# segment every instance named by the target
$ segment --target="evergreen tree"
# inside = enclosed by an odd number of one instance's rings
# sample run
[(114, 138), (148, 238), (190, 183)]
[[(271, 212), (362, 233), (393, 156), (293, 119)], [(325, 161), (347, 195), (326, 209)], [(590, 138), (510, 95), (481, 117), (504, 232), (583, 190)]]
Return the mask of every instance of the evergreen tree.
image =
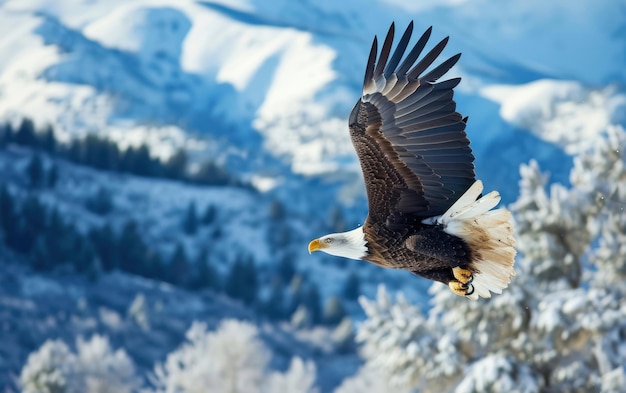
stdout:
[(111, 212), (114, 208), (114, 204), (113, 197), (111, 191), (101, 186), (99, 186), (95, 194), (91, 196), (86, 200), (85, 205), (87, 209), (93, 213), (104, 216)]
[(321, 298), (318, 287), (315, 283), (311, 282), (306, 286), (302, 298), (302, 305), (305, 306), (309, 314), (310, 318), (312, 324), (316, 324), (322, 322), (322, 317)]
[(288, 225), (285, 221), (274, 221), (270, 223), (270, 227), (267, 235), (269, 244), (274, 248), (283, 248), (291, 242), (291, 235), (292, 233)]
[(182, 286), (184, 287), (188, 285), (189, 281), (190, 266), (188, 258), (183, 245), (179, 243), (176, 248), (172, 256), (169, 264), (170, 270), (169, 280), (172, 284)]
[(150, 177), (155, 175), (157, 171), (155, 167), (156, 166), (153, 159), (151, 157), (149, 149), (147, 145), (143, 144), (135, 151), (135, 156), (133, 162), (131, 173), (137, 174), (137, 175)]
[(240, 293), (244, 284), (242, 284), (241, 273), (243, 266), (243, 261), (238, 258), (234, 262), (231, 266), (226, 281), (225, 290), (227, 295), (233, 298), (240, 298)]
[(138, 224), (133, 220), (129, 220), (123, 227), (118, 239), (119, 261), (119, 266), (121, 270), (131, 273), (140, 275), (148, 270), (147, 252), (147, 248), (139, 232)]
[(5, 123), (4, 125), (0, 125), (0, 148), (2, 148), (12, 142), (13, 132), (12, 128), (10, 123)]
[(186, 176), (187, 167), (188, 163), (188, 157), (186, 151), (183, 149), (178, 149), (176, 153), (169, 158), (163, 166), (163, 175), (168, 178), (175, 179), (184, 179)]
[(25, 223), (20, 230), (20, 242), (15, 249), (20, 252), (29, 254), (34, 269), (45, 271), (50, 270), (61, 264), (71, 263), (75, 270), (80, 273), (90, 272), (95, 258), (95, 253), (90, 241), (74, 228), (66, 224), (55, 207), (46, 207), (33, 197), (29, 197), (22, 208), (24, 221), (19, 221)]
[[(93, 262), (94, 255), (93, 248), (88, 242), (84, 235), (73, 225), (67, 225), (67, 232), (63, 236), (62, 242), (65, 243), (62, 252), (62, 259), (55, 261), (55, 264), (67, 264), (73, 268), (76, 273), (86, 273), (90, 268), (90, 266)], [(49, 239), (54, 240), (58, 239), (58, 237), (50, 235)]]
[(93, 246), (88, 238), (76, 231), (75, 244), (75, 251), (71, 259), (74, 268), (76, 272), (86, 274), (90, 279), (94, 280), (99, 272), (100, 264)]
[(360, 294), (360, 280), (358, 275), (352, 271), (348, 275), (345, 283), (343, 289), (343, 295), (347, 300), (351, 300), (353, 301), (357, 299)]
[(34, 245), (30, 253), (31, 263), (34, 269), (40, 271), (46, 271), (51, 269), (53, 265), (52, 259), (49, 251), (47, 247), (48, 242), (45, 239), (44, 235), (38, 235), (35, 240)]
[(39, 146), (46, 152), (52, 154), (56, 154), (57, 145), (57, 141), (52, 126), (48, 125), (43, 132), (40, 137)]
[(196, 205), (195, 201), (191, 201), (188, 206), (182, 224), (184, 232), (188, 235), (195, 235), (198, 229), (198, 218)]
[(205, 246), (200, 251), (196, 261), (194, 264), (194, 272), (190, 284), (190, 288), (194, 289), (209, 288), (219, 289), (219, 276), (217, 270), (214, 268), (209, 259), (209, 249)]
[(256, 301), (259, 283), (258, 282), (258, 274), (256, 266), (252, 257), (247, 257), (244, 261), (243, 267), (242, 278), (242, 283), (244, 283), (244, 290), (241, 298), (245, 303), (250, 304), (254, 304)]
[(80, 140), (75, 139), (70, 142), (68, 147), (63, 151), (63, 156), (70, 161), (76, 163), (82, 163), (82, 149)]
[(209, 204), (202, 215), (201, 222), (202, 225), (208, 225), (212, 224), (215, 220), (217, 214), (215, 206), (211, 204)]
[(135, 147), (129, 146), (121, 153), (120, 162), (120, 171), (130, 173), (135, 173), (136, 160), (137, 153)]
[(285, 288), (281, 279), (277, 277), (274, 277), (269, 284), (269, 292), (266, 297), (262, 298), (258, 306), (259, 312), (271, 320), (278, 320), (283, 319), (287, 316), (285, 312), (286, 311), (285, 298)]
[(46, 186), (49, 188), (55, 188), (59, 178), (59, 173), (58, 166), (54, 163), (52, 163), (49, 168), (47, 172)]
[(72, 260), (76, 250), (75, 247), (74, 229), (63, 220), (62, 216), (56, 207), (50, 207), (47, 212), (46, 217), (46, 228), (44, 238), (46, 242), (46, 247), (49, 259), (55, 264), (65, 263)]
[(117, 168), (119, 159), (119, 150), (114, 142), (108, 140), (100, 137), (95, 134), (88, 134), (81, 142), (81, 157), (79, 163), (92, 167), (105, 170), (114, 170)]
[(37, 139), (34, 122), (30, 118), (26, 118), (22, 120), (20, 125), (16, 131), (13, 137), (14, 142), (20, 145), (32, 147), (37, 147)]
[(205, 185), (236, 185), (239, 183), (230, 176), (228, 172), (212, 161), (207, 161), (201, 164), (197, 172), (193, 174), (190, 178), (193, 182)]
[(19, 210), (19, 214), (17, 230), (17, 242), (11, 246), (18, 252), (26, 254), (31, 250), (38, 235), (42, 232), (45, 227), (46, 219), (46, 211), (44, 207), (37, 197), (33, 196), (28, 196), (23, 203)]
[(166, 263), (161, 255), (154, 250), (148, 250), (145, 260), (144, 270), (142, 275), (149, 278), (153, 278), (162, 281), (167, 281), (167, 279), (169, 272), (167, 268)]
[(256, 297), (258, 288), (258, 280), (256, 267), (253, 261), (250, 257), (239, 257), (232, 266), (226, 281), (226, 293), (231, 297), (242, 300), (245, 304), (252, 304), (256, 301)]
[(4, 184), (0, 184), (0, 231), (3, 235), (4, 241), (7, 245), (11, 246), (15, 244), (17, 231), (16, 224), (18, 220), (14, 198), (9, 192), (7, 186)]
[(285, 219), (286, 217), (286, 213), (284, 205), (278, 200), (277, 199), (273, 199), (270, 203), (269, 208), (269, 217), (273, 220), (277, 221), (281, 221)]
[(102, 269), (105, 271), (111, 271), (119, 267), (118, 264), (118, 258), (116, 254), (117, 246), (117, 240), (115, 234), (108, 223), (101, 227), (90, 229), (89, 237), (94, 247), (96, 253), (101, 263)]
[(290, 254), (286, 254), (279, 260), (278, 267), (278, 272), (279, 276), (283, 282), (290, 282), (293, 278), (296, 273), (296, 269), (294, 263), (294, 256)]
[(42, 158), (39, 153), (35, 153), (31, 158), (26, 168), (26, 170), (30, 186), (34, 188), (38, 188), (44, 185), (44, 167)]

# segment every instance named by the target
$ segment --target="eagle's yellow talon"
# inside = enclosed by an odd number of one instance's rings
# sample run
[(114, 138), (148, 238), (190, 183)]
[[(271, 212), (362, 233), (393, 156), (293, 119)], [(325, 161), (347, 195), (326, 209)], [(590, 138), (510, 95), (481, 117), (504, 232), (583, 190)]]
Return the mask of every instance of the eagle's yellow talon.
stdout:
[(448, 284), (448, 285), (452, 292), (459, 296), (463, 297), (472, 295), (474, 292), (474, 286), (468, 283), (463, 283), (455, 279), (452, 279)]
[(463, 284), (464, 284), (466, 289), (473, 280), (473, 275), (471, 271), (460, 267), (454, 267), (452, 270), (454, 276), (456, 280)]
[(464, 284), (456, 280), (451, 280), (448, 284), (452, 292), (459, 296), (465, 296), (466, 290), (466, 288), (463, 288)]

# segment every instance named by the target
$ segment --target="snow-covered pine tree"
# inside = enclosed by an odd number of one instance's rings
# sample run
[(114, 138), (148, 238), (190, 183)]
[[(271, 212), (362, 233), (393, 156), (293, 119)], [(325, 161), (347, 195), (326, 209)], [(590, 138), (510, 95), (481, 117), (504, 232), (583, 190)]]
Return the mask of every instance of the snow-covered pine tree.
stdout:
[(95, 335), (89, 340), (78, 338), (76, 345), (76, 352), (71, 351), (67, 344), (59, 340), (48, 340), (36, 351), (30, 355), (21, 372), (20, 381), (23, 393), (133, 393), (139, 389), (141, 380), (136, 376), (134, 363), (123, 349), (113, 350), (110, 346), (108, 339), (103, 336)]
[(344, 379), (340, 385), (335, 389), (334, 393), (361, 393), (365, 392), (372, 393), (386, 393), (390, 392), (399, 393), (410, 393), (411, 389), (405, 386), (399, 386), (390, 382), (386, 374), (379, 368), (368, 362), (363, 365), (359, 370), (356, 375)]
[(316, 368), (314, 363), (309, 361), (305, 362), (297, 356), (291, 360), (289, 368), (285, 373), (274, 372), (269, 375), (263, 387), (263, 392), (268, 393), (318, 393), (318, 389), (315, 388)]
[(521, 167), (520, 197), (512, 206), (516, 225), (519, 256), (516, 268), (518, 274), (504, 293), (486, 301), (471, 302), (453, 295), (441, 284), (432, 285), (433, 307), (426, 316), (401, 298), (394, 302), (381, 290), (376, 301), (360, 300), (368, 317), (358, 331), (357, 340), (361, 342), (365, 364), (362, 371), (342, 385), (336, 392), (350, 392), (349, 386), (359, 386), (361, 379), (369, 379), (367, 370), (377, 370), (397, 391), (444, 392), (464, 393), (513, 391), (526, 393), (556, 391), (581, 392), (611, 392), (626, 391), (626, 306), (623, 300), (626, 293), (626, 184), (626, 133), (622, 127), (611, 127), (588, 151), (576, 157), (570, 177), (571, 187), (555, 184), (546, 189), (547, 178), (534, 161)]
[(241, 321), (228, 319), (222, 321), (216, 331), (208, 331), (205, 324), (197, 322), (193, 324), (186, 334), (188, 340), (176, 350), (170, 353), (164, 363), (156, 365), (152, 382), (154, 389), (146, 390), (145, 393), (202, 393), (207, 392), (240, 393), (259, 393), (263, 392), (284, 393), (313, 393), (317, 391), (314, 386), (316, 375), (315, 365), (311, 362), (305, 362), (298, 358), (292, 359), (291, 365), (285, 373), (272, 372), (268, 369), (270, 358), (270, 351), (258, 336), (258, 330), (255, 325)]
[(60, 340), (48, 340), (36, 351), (30, 354), (25, 365), (22, 368), (19, 380), (23, 393), (68, 393), (76, 391), (72, 385), (72, 381), (76, 373), (75, 368), (75, 358), (66, 344)]

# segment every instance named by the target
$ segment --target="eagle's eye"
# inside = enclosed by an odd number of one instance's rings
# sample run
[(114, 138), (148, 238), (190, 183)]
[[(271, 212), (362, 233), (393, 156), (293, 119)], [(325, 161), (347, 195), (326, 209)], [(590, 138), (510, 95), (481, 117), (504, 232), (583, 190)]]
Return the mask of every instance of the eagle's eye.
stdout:
[(324, 238), (324, 243), (329, 244), (330, 244), (334, 241), (333, 240), (332, 238), (326, 238), (325, 240)]

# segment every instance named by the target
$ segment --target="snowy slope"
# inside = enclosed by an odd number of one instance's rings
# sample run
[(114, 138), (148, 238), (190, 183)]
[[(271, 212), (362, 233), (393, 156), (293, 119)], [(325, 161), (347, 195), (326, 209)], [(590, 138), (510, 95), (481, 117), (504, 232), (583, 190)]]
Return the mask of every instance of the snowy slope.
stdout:
[[(30, 353), (34, 352), (48, 339), (62, 340), (72, 346), (78, 337), (88, 339), (96, 335), (108, 336), (113, 348), (120, 348), (130, 355), (143, 384), (151, 381), (155, 364), (165, 361), (167, 355), (185, 341), (185, 333), (195, 321), (202, 321), (213, 331), (225, 317), (257, 324), (260, 316), (240, 303), (210, 291), (193, 293), (162, 283), (117, 272), (104, 274), (94, 283), (83, 277), (65, 273), (39, 274), (26, 269), (16, 261), (0, 265), (0, 312), (3, 324), (3, 339), (0, 343), (2, 358), (0, 365), (0, 388), (7, 392), (19, 391), (19, 375)], [(331, 347), (332, 329), (320, 328), (309, 330), (296, 330), (288, 324), (273, 324), (259, 323), (260, 338), (272, 351), (272, 369), (286, 369), (290, 357), (297, 356), (317, 363), (317, 385), (324, 391), (331, 391), (346, 375), (354, 372), (360, 361), (354, 353), (344, 354), (335, 352)], [(0, 256), (6, 260), (7, 256), (0, 251)]]
[[(306, 246), (312, 238), (328, 232), (330, 210), (303, 214), (298, 212), (298, 206), (286, 206), (284, 228), (289, 231), (288, 240), (276, 248), (270, 240), (277, 229), (272, 216), (272, 206), (276, 200), (274, 196), (232, 186), (195, 186), (174, 181), (151, 179), (124, 174), (103, 172), (44, 156), (45, 166), (56, 164), (59, 170), (59, 180), (53, 189), (39, 189), (36, 194), (48, 205), (57, 207), (69, 221), (76, 223), (83, 232), (108, 224), (117, 232), (130, 220), (135, 221), (144, 239), (167, 259), (179, 244), (183, 245), (190, 261), (195, 261), (198, 254), (206, 247), (208, 253), (207, 257), (222, 276), (226, 277), (234, 263), (242, 257), (251, 257), (259, 271), (260, 292), (264, 294), (269, 288), (276, 265), (283, 257), (289, 256), (297, 270), (319, 286), (322, 301), (341, 293), (348, 272), (346, 267), (359, 267), (358, 272), (363, 281), (361, 292), (373, 296), (380, 279), (393, 282), (396, 289), (404, 291), (413, 301), (424, 301), (428, 282), (401, 271), (386, 270), (381, 272), (379, 268), (359, 261), (348, 262), (319, 255), (309, 255)], [(32, 157), (32, 150), (14, 146), (5, 151), (0, 151), (0, 179), (12, 189), (15, 194), (24, 198), (32, 192), (27, 186), (25, 170)], [(183, 233), (183, 219), (191, 203), (195, 204), (199, 217), (210, 206), (215, 209), (215, 217), (211, 224), (200, 226), (196, 234)], [(113, 209), (103, 217), (87, 209), (87, 201), (102, 189), (108, 191), (113, 197)]]

